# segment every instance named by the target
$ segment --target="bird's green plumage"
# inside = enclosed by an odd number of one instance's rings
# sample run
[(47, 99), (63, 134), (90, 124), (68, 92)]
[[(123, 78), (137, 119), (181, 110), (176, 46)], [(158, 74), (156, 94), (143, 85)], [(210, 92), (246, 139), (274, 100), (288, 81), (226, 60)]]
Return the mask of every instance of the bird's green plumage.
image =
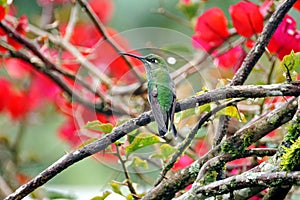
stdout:
[(163, 69), (155, 69), (153, 72), (152, 77), (148, 82), (148, 93), (149, 95), (155, 86), (157, 89), (157, 99), (160, 105), (162, 110), (167, 111), (169, 110), (172, 104), (173, 98), (173, 93), (169, 85), (169, 84), (171, 81), (170, 77), (167, 71)]
[(163, 136), (167, 132), (170, 126), (175, 136), (177, 132), (175, 127), (173, 123), (174, 119), (175, 108), (176, 102), (176, 92), (174, 83), (170, 76), (167, 68), (167, 64), (164, 59), (159, 56), (152, 54), (145, 56), (138, 56), (131, 54), (123, 53), (123, 55), (131, 56), (141, 60), (144, 64), (146, 69), (148, 81), (148, 93), (149, 101), (155, 121), (157, 122), (159, 134)]

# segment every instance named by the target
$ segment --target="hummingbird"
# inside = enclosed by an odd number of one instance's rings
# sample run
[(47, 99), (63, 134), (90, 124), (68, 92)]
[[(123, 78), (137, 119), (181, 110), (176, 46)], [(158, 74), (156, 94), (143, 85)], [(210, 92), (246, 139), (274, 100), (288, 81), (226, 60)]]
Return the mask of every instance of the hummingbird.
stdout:
[(133, 54), (125, 53), (120, 53), (120, 54), (129, 56), (133, 57), (142, 61), (145, 67), (148, 81), (148, 100), (155, 120), (158, 125), (158, 131), (160, 136), (164, 136), (169, 129), (170, 132), (171, 128), (175, 138), (177, 134), (176, 128), (174, 124), (174, 118), (176, 102), (176, 90), (175, 85), (169, 74), (167, 62), (163, 58), (159, 56), (154, 54), (150, 54), (145, 56), (138, 56)]

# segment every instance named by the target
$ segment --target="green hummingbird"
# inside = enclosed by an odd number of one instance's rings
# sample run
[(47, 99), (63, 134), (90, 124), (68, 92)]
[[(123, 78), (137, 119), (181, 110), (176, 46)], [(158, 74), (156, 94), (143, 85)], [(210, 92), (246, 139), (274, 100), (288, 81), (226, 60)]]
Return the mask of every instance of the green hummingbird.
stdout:
[(120, 54), (129, 56), (133, 57), (142, 61), (145, 67), (148, 80), (148, 100), (150, 104), (154, 118), (158, 125), (158, 131), (160, 136), (164, 136), (168, 130), (172, 130), (175, 137), (178, 133), (174, 124), (174, 118), (176, 102), (176, 92), (175, 85), (173, 81), (170, 76), (167, 68), (168, 66), (166, 62), (163, 58), (159, 56), (154, 54), (150, 54), (145, 56), (138, 56), (133, 54), (125, 53), (120, 53)]

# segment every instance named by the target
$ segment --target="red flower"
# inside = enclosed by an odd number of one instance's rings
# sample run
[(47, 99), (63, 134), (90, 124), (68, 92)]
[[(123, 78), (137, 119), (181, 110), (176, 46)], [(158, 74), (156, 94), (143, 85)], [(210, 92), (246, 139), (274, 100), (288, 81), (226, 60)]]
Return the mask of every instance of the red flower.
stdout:
[(266, 98), (264, 105), (265, 108), (271, 110), (273, 110), (277, 108), (288, 100), (291, 97), (283, 97), (279, 96), (277, 97), (270, 97)]
[[(235, 175), (239, 174), (243, 171), (244, 171), (245, 168), (251, 164), (251, 158), (249, 157), (247, 158), (241, 158), (228, 162), (227, 165), (228, 168), (233, 168), (230, 172), (231, 175)], [(230, 166), (232, 167), (229, 167)]]
[(197, 48), (201, 48), (207, 51), (208, 51), (213, 48), (217, 47), (223, 43), (229, 35), (229, 33), (227, 29), (227, 20), (224, 14), (220, 8), (212, 8), (210, 9), (209, 9), (199, 17), (198, 17), (196, 25), (195, 30), (196, 33), (192, 36), (192, 42), (194, 47)]
[[(92, 48), (102, 37), (102, 36), (97, 29), (93, 26), (89, 24), (84, 24), (82, 23), (75, 26), (72, 32), (71, 38), (70, 39), (71, 43), (77, 46), (88, 48)], [(65, 35), (66, 27), (66, 25), (62, 25), (60, 28), (60, 31), (63, 36)]]
[(4, 6), (0, 6), (0, 19), (1, 21), (4, 17), (6, 13), (6, 10)]
[(195, 150), (198, 155), (201, 156), (205, 155), (210, 149), (209, 144), (208, 146), (207, 140), (206, 140), (202, 138), (198, 140), (197, 141), (195, 144)]
[(191, 5), (192, 3), (192, 1), (190, 0), (180, 0), (180, 4), (181, 3), (185, 5)]
[(296, 30), (296, 22), (291, 16), (287, 15), (286, 15), (283, 20), (278, 27), (270, 41), (269, 45), (268, 46), (269, 51), (273, 53), (276, 53), (281, 60), (285, 55), (286, 55), (290, 54), (291, 50), (295, 50), (293, 51), (296, 52), (300, 51), (300, 34), (299, 30)]
[[(74, 29), (71, 36), (70, 41), (81, 49), (90, 49), (92, 53), (88, 54), (88, 57), (95, 66), (102, 71), (106, 73), (113, 78), (117, 80), (123, 79), (122, 80), (123, 83), (128, 83), (136, 81), (134, 76), (129, 67), (124, 60), (108, 42), (104, 40), (102, 40), (102, 36), (99, 32), (94, 26), (83, 24), (78, 24)], [(125, 51), (129, 51), (129, 46), (126, 40), (118, 35), (118, 32), (110, 28), (107, 28), (108, 35)], [(136, 59), (126, 57), (128, 58), (134, 66), (139, 66), (137, 70), (144, 71), (143, 67), (140, 62)], [(60, 29), (63, 36), (65, 33), (65, 28), (63, 25)], [(74, 64), (70, 66), (63, 65), (68, 68), (73, 68)], [(85, 51), (82, 55), (87, 55)], [(137, 54), (137, 52), (131, 52)], [(68, 56), (67, 54), (64, 56)]]
[(30, 181), (31, 179), (32, 178), (28, 176), (23, 173), (18, 172), (16, 175), (15, 180), (17, 180), (18, 183), (22, 185)]
[(179, 158), (179, 159), (174, 165), (172, 169), (172, 170), (176, 171), (184, 168), (188, 166), (193, 163), (193, 160), (188, 156), (186, 155), (184, 155)]
[(29, 110), (28, 103), (29, 101), (28, 96), (26, 92), (22, 90), (18, 90), (11, 88), (10, 92), (9, 93), (9, 100), (7, 108), (10, 115), (13, 120), (21, 120), (28, 114)]
[(60, 92), (60, 88), (49, 78), (45, 75), (40, 73), (35, 73), (33, 77), (32, 78), (31, 83), (28, 90), (28, 99), (29, 105), (28, 105), (30, 109), (35, 109), (43, 105), (47, 102), (54, 102), (56, 98)]
[(293, 6), (296, 10), (300, 11), (300, 0), (297, 0), (295, 4)]
[(74, 148), (75, 147), (79, 145), (83, 142), (79, 134), (79, 131), (78, 131), (73, 118), (71, 117), (69, 117), (66, 122), (64, 122), (62, 126), (59, 129), (58, 133), (60, 138), (71, 144)]
[(30, 74), (30, 73), (32, 69), (31, 65), (24, 61), (20, 59), (16, 58), (9, 58), (5, 60), (5, 67), (8, 73), (12, 78), (17, 79), (23, 79)]
[(4, 111), (2, 110), (6, 109), (7, 105), (9, 101), (9, 95), (10, 87), (11, 85), (9, 81), (1, 77), (0, 78), (0, 89), (1, 87), (0, 92), (0, 111)]
[(108, 0), (92, 0), (88, 3), (90, 3), (90, 5), (93, 9), (96, 14), (102, 23), (108, 22), (111, 17), (113, 12), (113, 6), (112, 1)]
[(5, 53), (8, 51), (7, 49), (1, 46), (0, 47), (0, 53), (4, 54)]
[(241, 45), (234, 47), (217, 57), (215, 60), (216, 65), (220, 67), (221, 68), (227, 69), (232, 68), (236, 71), (241, 65), (243, 61), (246, 56), (246, 52), (245, 51), (242, 47)]
[[(109, 75), (115, 78), (119, 81), (123, 83), (127, 83), (127, 84), (135, 82), (136, 80), (135, 76), (134, 76), (129, 67), (126, 63), (124, 59), (116, 53), (112, 52), (111, 51), (111, 56), (115, 56), (113, 57), (117, 59), (112, 59), (108, 66), (108, 71)], [(138, 60), (134, 58), (126, 56), (128, 57), (127, 58), (138, 71), (144, 71), (144, 69), (142, 63)], [(131, 51), (132, 55), (133, 54), (140, 55), (138, 54), (140, 53)]]
[(249, 2), (242, 1), (232, 6), (230, 6), (229, 10), (233, 23), (234, 26), (238, 33), (239, 34), (245, 37), (250, 37), (254, 34), (256, 34), (261, 32), (263, 28), (263, 17), (261, 13), (260, 14), (259, 6), (253, 3)]

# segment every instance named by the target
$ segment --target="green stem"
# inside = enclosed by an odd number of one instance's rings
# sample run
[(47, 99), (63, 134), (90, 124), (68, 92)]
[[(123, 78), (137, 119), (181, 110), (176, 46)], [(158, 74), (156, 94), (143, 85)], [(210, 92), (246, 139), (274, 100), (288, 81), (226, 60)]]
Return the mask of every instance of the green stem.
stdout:
[(19, 159), (19, 155), (21, 144), (22, 141), (25, 134), (24, 134), (26, 130), (27, 120), (25, 119), (21, 121), (19, 125), (19, 129), (18, 129), (16, 137), (14, 142), (11, 148), (11, 150), (13, 154), (13, 159), (16, 166), (18, 166)]
[(136, 190), (135, 192), (135, 187), (134, 189), (133, 184), (130, 177), (129, 173), (125, 164), (126, 161), (122, 159), (122, 157), (119, 150), (119, 146), (116, 147), (117, 155), (117, 156), (120, 162), (123, 169), (124, 174), (126, 179), (126, 184), (128, 187), (132, 195), (135, 199), (139, 199)]

